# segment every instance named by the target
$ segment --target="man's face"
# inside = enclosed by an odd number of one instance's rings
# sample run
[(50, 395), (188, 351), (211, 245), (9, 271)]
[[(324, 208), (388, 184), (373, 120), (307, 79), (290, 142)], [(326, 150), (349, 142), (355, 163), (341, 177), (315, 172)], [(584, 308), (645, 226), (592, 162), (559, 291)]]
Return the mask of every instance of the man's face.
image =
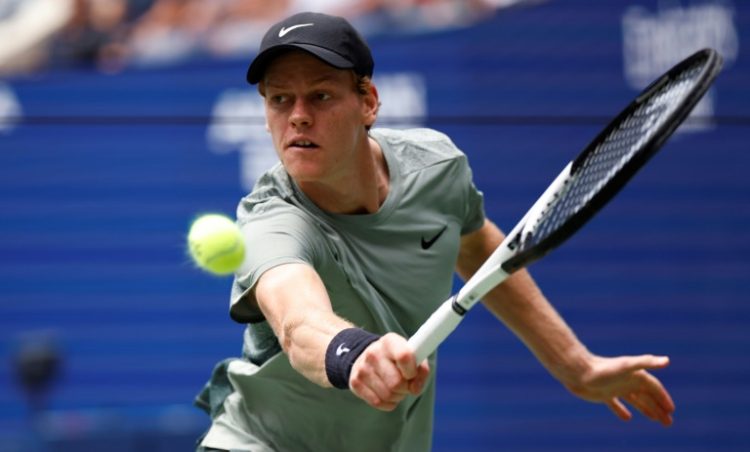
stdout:
[(355, 77), (351, 71), (335, 69), (303, 51), (291, 51), (276, 58), (266, 70), (262, 87), (264, 91), (267, 124), (277, 153), (288, 173), (299, 183), (335, 183), (348, 171), (352, 170), (356, 153), (368, 137), (365, 126), (374, 122), (377, 109), (377, 96), (373, 88), (369, 94), (361, 95), (355, 89)]

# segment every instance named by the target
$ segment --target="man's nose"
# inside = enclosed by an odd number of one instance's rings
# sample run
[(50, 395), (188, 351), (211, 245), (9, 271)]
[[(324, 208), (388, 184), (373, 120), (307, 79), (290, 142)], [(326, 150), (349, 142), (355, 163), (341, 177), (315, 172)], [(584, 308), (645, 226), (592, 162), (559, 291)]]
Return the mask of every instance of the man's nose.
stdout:
[(300, 98), (301, 99), (297, 99), (293, 107), (289, 120), (292, 125), (296, 127), (306, 126), (309, 127), (312, 123), (312, 116), (310, 112), (309, 106), (304, 99)]

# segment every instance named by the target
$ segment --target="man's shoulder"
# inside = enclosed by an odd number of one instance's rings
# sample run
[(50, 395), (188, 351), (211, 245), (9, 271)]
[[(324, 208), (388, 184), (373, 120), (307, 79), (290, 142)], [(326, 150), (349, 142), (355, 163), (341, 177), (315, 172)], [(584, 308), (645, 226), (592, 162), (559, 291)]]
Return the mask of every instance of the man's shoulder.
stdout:
[(393, 144), (399, 144), (422, 149), (429, 152), (444, 153), (450, 155), (461, 155), (461, 153), (451, 139), (445, 134), (439, 131), (428, 128), (396, 129), (378, 128), (372, 130), (371, 133), (376, 139), (381, 139)]
[(241, 199), (238, 207), (237, 218), (242, 223), (254, 219), (260, 219), (264, 217), (277, 217), (287, 214), (297, 216), (306, 217), (305, 213), (294, 201), (294, 190), (289, 179), (288, 175), (281, 165), (277, 164), (266, 172), (259, 178), (251, 192)]
[(382, 145), (387, 146), (392, 153), (401, 161), (402, 167), (407, 170), (416, 170), (442, 163), (463, 159), (465, 155), (446, 134), (433, 129), (425, 128), (403, 129), (383, 129), (379, 128), (371, 130), (371, 135)]

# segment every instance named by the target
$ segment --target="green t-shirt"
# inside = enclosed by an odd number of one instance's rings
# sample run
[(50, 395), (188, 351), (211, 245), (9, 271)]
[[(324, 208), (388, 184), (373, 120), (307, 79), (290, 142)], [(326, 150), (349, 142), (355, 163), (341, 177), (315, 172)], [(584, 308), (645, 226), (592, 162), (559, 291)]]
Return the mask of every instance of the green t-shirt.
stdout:
[(329, 214), (319, 209), (296, 186), (279, 164), (260, 178), (252, 193), (243, 199), (238, 208), (238, 222), (247, 241), (247, 261), (233, 282), (230, 313), (236, 321), (248, 323), (244, 345), (245, 359), (229, 362), (226, 373), (234, 391), (224, 402), (203, 445), (228, 449), (251, 450), (330, 450), (417, 451), (430, 449), (435, 388), (435, 356), (430, 357), (431, 376), (420, 397), (407, 397), (393, 412), (382, 412), (371, 407), (348, 391), (318, 387), (293, 369), (255, 303), (251, 289), (265, 270), (286, 263), (311, 264), (323, 281), (336, 314), (367, 330), (380, 334), (395, 332), (408, 338), (450, 294), (461, 235), (480, 229), (484, 220), (482, 194), (475, 188), (466, 158), (445, 135), (429, 129), (398, 130), (374, 129), (369, 134), (381, 145), (390, 172), (389, 194), (377, 213), (357, 215)]

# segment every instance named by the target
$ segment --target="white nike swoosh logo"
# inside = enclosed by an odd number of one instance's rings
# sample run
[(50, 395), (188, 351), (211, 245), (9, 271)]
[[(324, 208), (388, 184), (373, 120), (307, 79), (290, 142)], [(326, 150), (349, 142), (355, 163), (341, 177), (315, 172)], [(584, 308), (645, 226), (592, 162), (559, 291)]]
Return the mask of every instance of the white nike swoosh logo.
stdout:
[(340, 356), (345, 353), (347, 353), (351, 350), (348, 348), (344, 347), (344, 345), (342, 342), (337, 348), (336, 352), (336, 356)]
[(288, 28), (286, 28), (282, 27), (279, 32), (278, 36), (281, 37), (285, 36), (286, 34), (295, 29), (302, 27), (312, 26), (315, 24), (311, 23), (307, 23), (303, 24), (300, 24), (292, 26)]

